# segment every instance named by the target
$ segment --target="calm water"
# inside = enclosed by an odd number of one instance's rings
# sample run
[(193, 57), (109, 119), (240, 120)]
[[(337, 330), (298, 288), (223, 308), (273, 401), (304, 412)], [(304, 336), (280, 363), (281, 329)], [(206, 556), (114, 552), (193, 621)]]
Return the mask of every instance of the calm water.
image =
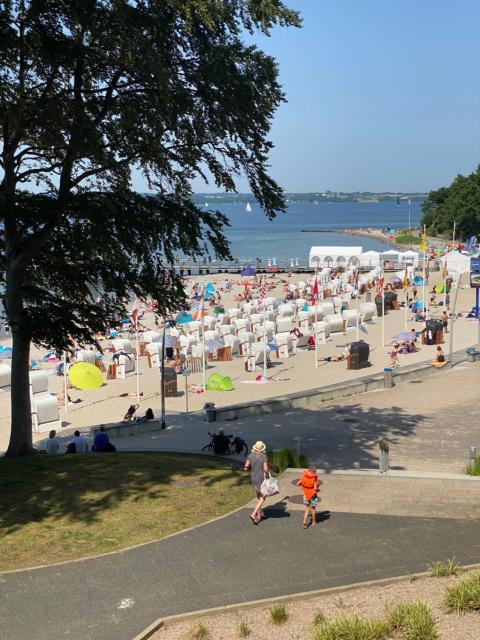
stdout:
[[(323, 230), (365, 228), (370, 227), (382, 228), (390, 225), (396, 228), (408, 227), (408, 205), (406, 201), (401, 201), (398, 207), (395, 202), (384, 202), (368, 204), (352, 202), (342, 203), (318, 203), (292, 203), (286, 213), (279, 215), (274, 221), (269, 221), (264, 215), (257, 204), (251, 203), (252, 213), (246, 213), (244, 206), (231, 204), (217, 206), (229, 219), (232, 226), (227, 231), (227, 236), (231, 244), (231, 252), (234, 257), (285, 258), (297, 258), (303, 262), (307, 259), (310, 247), (314, 245), (353, 246), (362, 246), (364, 251), (371, 250), (385, 251), (385, 244), (373, 239), (319, 231), (319, 232), (302, 233), (302, 229), (319, 229)], [(421, 217), (420, 202), (411, 202), (411, 225), (417, 226)]]

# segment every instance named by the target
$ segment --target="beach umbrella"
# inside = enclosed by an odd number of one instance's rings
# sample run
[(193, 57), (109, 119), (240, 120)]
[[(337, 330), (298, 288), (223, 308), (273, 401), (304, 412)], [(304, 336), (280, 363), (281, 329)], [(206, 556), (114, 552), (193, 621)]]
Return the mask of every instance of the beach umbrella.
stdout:
[(273, 351), (278, 349), (278, 346), (276, 344), (272, 343), (267, 343), (268, 348)]
[(225, 308), (222, 306), (218, 306), (213, 309), (213, 313), (214, 315), (218, 315), (224, 313), (225, 313)]
[(103, 375), (99, 368), (91, 364), (83, 362), (79, 362), (70, 367), (68, 376), (73, 386), (81, 390), (93, 390), (99, 388), (103, 382)]
[(189, 313), (181, 312), (183, 313), (179, 313), (175, 319), (175, 322), (179, 324), (185, 324), (193, 321), (193, 316)]
[(5, 347), (2, 345), (0, 345), (0, 352), (6, 352), (10, 353), (14, 350), (10, 347)]
[(423, 301), (418, 300), (414, 302), (414, 303), (412, 306), (412, 311), (415, 312), (419, 310), (422, 310), (424, 307)]
[(165, 347), (168, 348), (174, 347), (177, 344), (178, 340), (176, 337), (167, 335), (165, 338)]
[(53, 352), (49, 352), (42, 358), (43, 362), (59, 362), (59, 359), (55, 352), (51, 351)]
[(241, 274), (239, 274), (243, 277), (250, 276), (255, 276), (256, 274), (256, 270), (252, 267), (245, 267), (241, 272)]
[(209, 350), (214, 351), (225, 346), (225, 344), (223, 340), (215, 339), (209, 339), (211, 340), (206, 340), (205, 343), (206, 346)]
[(408, 332), (403, 331), (398, 333), (394, 336), (394, 340), (400, 342), (413, 339), (413, 335)]
[(423, 278), (420, 276), (415, 276), (413, 280), (413, 284), (417, 286), (422, 285), (423, 285)]
[(402, 278), (398, 276), (393, 276), (389, 278), (389, 282), (395, 282), (402, 281)]

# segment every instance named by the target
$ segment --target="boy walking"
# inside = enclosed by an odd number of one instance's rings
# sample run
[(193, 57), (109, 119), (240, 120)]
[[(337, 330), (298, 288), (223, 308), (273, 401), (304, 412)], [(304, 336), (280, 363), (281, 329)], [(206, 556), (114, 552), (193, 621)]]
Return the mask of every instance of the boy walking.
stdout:
[(305, 506), (305, 511), (303, 521), (303, 528), (307, 530), (309, 517), (311, 517), (311, 526), (314, 527), (316, 523), (316, 509), (318, 501), (318, 492), (321, 482), (318, 478), (315, 465), (309, 465), (307, 470), (304, 471), (301, 478), (296, 485), (302, 486), (303, 492), (303, 502)]

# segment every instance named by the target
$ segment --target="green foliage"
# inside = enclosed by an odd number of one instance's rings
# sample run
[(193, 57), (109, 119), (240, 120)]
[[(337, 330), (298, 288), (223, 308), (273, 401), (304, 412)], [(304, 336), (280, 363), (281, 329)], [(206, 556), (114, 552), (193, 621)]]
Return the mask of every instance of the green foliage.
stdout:
[(288, 612), (284, 604), (276, 604), (271, 607), (270, 612), (271, 619), (274, 624), (279, 625), (285, 623), (288, 619)]
[(412, 245), (421, 245), (421, 239), (411, 233), (406, 232), (402, 232), (397, 236), (395, 238), (395, 242), (399, 244)]
[(325, 615), (322, 611), (318, 611), (315, 615), (313, 624), (316, 626), (323, 625), (326, 621), (327, 619)]
[(243, 621), (242, 621), (239, 626), (238, 630), (238, 634), (240, 638), (246, 638), (250, 636), (251, 634), (251, 629), (247, 622)]
[(444, 597), (444, 601), (446, 606), (449, 611), (480, 611), (480, 572), (474, 572), (465, 576), (446, 589)]
[(449, 187), (444, 187), (436, 191), (431, 191), (422, 205), (423, 215), (421, 223), (426, 225), (430, 232), (436, 234), (447, 234), (451, 237), (454, 222), (456, 223), (457, 237), (465, 239), (480, 232), (480, 164), (474, 172), (467, 176), (458, 175)]
[(283, 448), (280, 450), (267, 450), (267, 457), (269, 465), (278, 467), (280, 472), (281, 472), (288, 468), (306, 468), (308, 465), (308, 459), (303, 454), (297, 455), (297, 453), (288, 448)]
[(202, 623), (198, 623), (192, 631), (191, 635), (194, 640), (202, 640), (208, 638), (210, 634), (206, 625)]
[(388, 625), (391, 630), (400, 632), (402, 639), (407, 640), (434, 640), (438, 635), (432, 612), (428, 604), (419, 601), (417, 602), (399, 603), (392, 608), (388, 615)]
[(446, 561), (437, 561), (432, 563), (429, 567), (430, 575), (434, 577), (442, 577), (452, 575), (456, 575), (461, 568), (460, 564), (456, 562), (455, 557), (451, 559), (447, 559)]
[(480, 456), (477, 456), (475, 460), (466, 464), (464, 470), (466, 475), (476, 476), (480, 476)]
[(315, 636), (315, 640), (382, 640), (387, 637), (389, 630), (388, 623), (378, 620), (369, 620), (355, 615), (343, 615), (331, 620), (325, 620), (316, 631)]

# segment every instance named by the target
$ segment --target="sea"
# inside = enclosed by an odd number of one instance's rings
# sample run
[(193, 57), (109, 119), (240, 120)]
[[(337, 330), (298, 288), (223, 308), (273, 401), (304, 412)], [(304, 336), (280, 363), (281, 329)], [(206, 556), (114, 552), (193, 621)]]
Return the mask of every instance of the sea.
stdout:
[(412, 201), (411, 206), (405, 201), (401, 200), (399, 206), (393, 201), (367, 202), (334, 202), (330, 203), (298, 202), (290, 203), (285, 213), (278, 214), (273, 221), (268, 220), (257, 203), (251, 202), (251, 213), (246, 212), (244, 204), (216, 204), (215, 207), (227, 216), (231, 226), (226, 229), (226, 235), (230, 243), (232, 256), (237, 259), (258, 258), (263, 261), (275, 258), (278, 263), (288, 260), (298, 260), (300, 264), (306, 264), (311, 247), (320, 245), (341, 246), (361, 246), (364, 251), (371, 250), (384, 251), (388, 248), (385, 243), (372, 238), (336, 233), (336, 230), (392, 227), (397, 229), (409, 227), (409, 208), (411, 227), (418, 227), (422, 213), (419, 201)]

